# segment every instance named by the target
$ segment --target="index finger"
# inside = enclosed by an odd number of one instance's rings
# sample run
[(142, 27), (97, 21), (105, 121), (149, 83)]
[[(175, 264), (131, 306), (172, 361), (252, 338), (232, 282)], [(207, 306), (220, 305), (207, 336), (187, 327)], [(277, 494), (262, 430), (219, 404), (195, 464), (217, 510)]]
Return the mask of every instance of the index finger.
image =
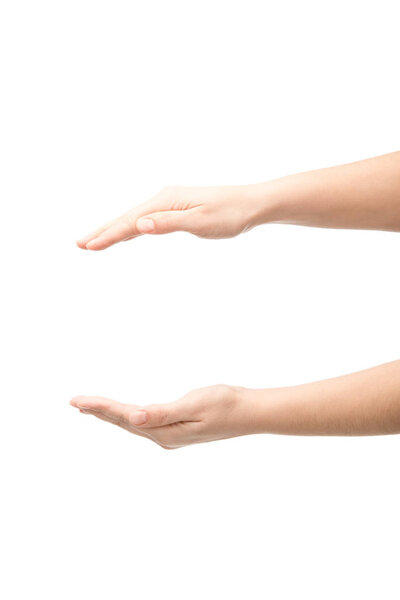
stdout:
[(94, 396), (77, 396), (70, 401), (71, 405), (81, 410), (97, 411), (101, 412), (104, 416), (124, 422), (127, 421), (130, 410), (132, 406), (106, 398)]
[(136, 226), (136, 223), (139, 218), (157, 210), (166, 210), (162, 200), (161, 195), (157, 194), (154, 198), (143, 203), (123, 214), (87, 235), (77, 241), (77, 245), (82, 249), (97, 250), (102, 250), (107, 248), (116, 243), (141, 235)]

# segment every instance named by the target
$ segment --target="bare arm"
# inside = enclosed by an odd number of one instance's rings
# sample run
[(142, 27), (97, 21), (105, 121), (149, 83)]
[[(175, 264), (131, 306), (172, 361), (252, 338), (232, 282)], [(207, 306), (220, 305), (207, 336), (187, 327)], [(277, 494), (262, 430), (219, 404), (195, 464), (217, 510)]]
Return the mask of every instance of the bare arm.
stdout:
[[(325, 227), (346, 227), (400, 231), (400, 152), (357, 163), (295, 175), (265, 183), (233, 187), (194, 188), (178, 187), (167, 188), (151, 199), (77, 242), (82, 249), (101, 250), (115, 243), (147, 233), (152, 234), (186, 231), (204, 237), (230, 237), (262, 223), (289, 223)], [(144, 407), (123, 404), (97, 397), (73, 399), (72, 404), (85, 412), (120, 425), (132, 432), (149, 438), (166, 447), (177, 447), (187, 444), (253, 433), (281, 433), (307, 435), (368, 435), (400, 432), (400, 360), (393, 363), (351, 375), (290, 388), (255, 390), (226, 386), (216, 386), (192, 392), (180, 400), (169, 404)]]
[(76, 397), (70, 403), (84, 412), (118, 425), (137, 435), (148, 438), (165, 448), (176, 448), (191, 444), (259, 433), (302, 435), (375, 435), (400, 433), (400, 360), (353, 374), (317, 382), (285, 388), (261, 389), (257, 390), (221, 385), (195, 390), (179, 400), (170, 403), (145, 406), (125, 404), (99, 397)]
[(263, 428), (266, 432), (302, 435), (375, 435), (400, 433), (400, 360), (362, 371), (343, 376), (293, 387), (270, 390), (253, 390), (249, 392), (251, 396), (258, 397), (260, 404), (265, 400), (265, 411), (263, 421)]
[(102, 250), (120, 241), (131, 239), (144, 234), (163, 234), (178, 231), (185, 231), (201, 237), (210, 238), (231, 237), (264, 223), (287, 223), (320, 227), (366, 229), (376, 229), (400, 231), (400, 151), (354, 163), (289, 176), (263, 183), (238, 186), (196, 187), (171, 186), (162, 190), (151, 199), (139, 205), (80, 239), (77, 243), (81, 249)]
[(363, 229), (372, 229), (400, 231), (400, 152), (393, 153), (353, 163), (290, 176), (265, 184), (266, 198), (270, 195), (274, 200), (275, 208), (269, 209), (267, 199), (265, 203), (265, 210), (260, 216), (261, 223), (270, 221), (320, 227)]

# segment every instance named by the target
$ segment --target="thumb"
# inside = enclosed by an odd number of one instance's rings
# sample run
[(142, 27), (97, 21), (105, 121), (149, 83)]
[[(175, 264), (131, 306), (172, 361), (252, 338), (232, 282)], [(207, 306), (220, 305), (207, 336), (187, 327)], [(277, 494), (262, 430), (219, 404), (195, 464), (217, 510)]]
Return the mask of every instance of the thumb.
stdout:
[(181, 421), (190, 420), (188, 412), (179, 402), (172, 402), (165, 404), (154, 404), (141, 408), (135, 407), (132, 411), (129, 417), (129, 421), (133, 426), (150, 427), (160, 427)]
[(142, 234), (163, 234), (178, 231), (189, 231), (193, 222), (194, 216), (187, 210), (175, 210), (173, 211), (163, 211), (147, 215), (139, 218), (136, 223), (136, 229)]

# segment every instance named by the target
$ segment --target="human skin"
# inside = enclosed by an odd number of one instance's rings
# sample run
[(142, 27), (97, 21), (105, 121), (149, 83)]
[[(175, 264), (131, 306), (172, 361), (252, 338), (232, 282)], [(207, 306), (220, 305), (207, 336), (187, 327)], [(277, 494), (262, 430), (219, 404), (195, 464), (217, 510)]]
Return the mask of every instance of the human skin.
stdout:
[(400, 231), (400, 151), (385, 155), (345, 165), (292, 175), (263, 183), (238, 186), (198, 187), (167, 186), (151, 199), (137, 206), (76, 242), (81, 249), (103, 250), (121, 241), (132, 239), (144, 234), (163, 234), (178, 231), (185, 231), (204, 238), (226, 238), (235, 236), (261, 224), (282, 223), (332, 228), (375, 229), (390, 231)]
[[(155, 196), (76, 242), (81, 249), (103, 250), (118, 242), (132, 239), (144, 234), (152, 235), (183, 231), (207, 238), (225, 238), (237, 235), (259, 225), (269, 223), (283, 223), (322, 227), (400, 231), (400, 152), (386, 155), (346, 165), (292, 175), (265, 183), (239, 186), (199, 187), (169, 186)], [(400, 360), (391, 363), (342, 377), (288, 388), (253, 390), (234, 386), (220, 385), (193, 391), (173, 403), (147, 406), (127, 405), (99, 397), (76, 397), (70, 403), (81, 411), (121, 426), (131, 432), (151, 439), (165, 448), (175, 448), (190, 444), (256, 433), (273, 433), (307, 435), (371, 435), (400, 433)]]
[(106, 398), (79, 396), (71, 400), (71, 404), (83, 413), (92, 415), (121, 427), (134, 434), (146, 437), (164, 448), (171, 449), (193, 444), (252, 434), (278, 434), (336, 436), (356, 436), (400, 433), (400, 360), (362, 371), (331, 379), (286, 388), (255, 389), (218, 385), (192, 391), (181, 399), (169, 403), (144, 406), (120, 403)]

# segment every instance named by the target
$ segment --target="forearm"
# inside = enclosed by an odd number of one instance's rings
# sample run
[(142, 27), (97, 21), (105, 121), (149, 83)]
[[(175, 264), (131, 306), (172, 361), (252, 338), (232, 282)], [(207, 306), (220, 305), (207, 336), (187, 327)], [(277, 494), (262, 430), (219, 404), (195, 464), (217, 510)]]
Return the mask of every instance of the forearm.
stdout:
[(400, 433), (400, 360), (362, 371), (340, 377), (293, 387), (263, 390), (243, 390), (243, 403), (249, 407), (251, 432), (302, 435), (372, 435)]
[(345, 165), (297, 174), (250, 187), (250, 194), (254, 195), (256, 208), (253, 220), (255, 224), (270, 223), (285, 223), (321, 227), (364, 229), (375, 229), (393, 231), (400, 231), (400, 151), (385, 155)]

